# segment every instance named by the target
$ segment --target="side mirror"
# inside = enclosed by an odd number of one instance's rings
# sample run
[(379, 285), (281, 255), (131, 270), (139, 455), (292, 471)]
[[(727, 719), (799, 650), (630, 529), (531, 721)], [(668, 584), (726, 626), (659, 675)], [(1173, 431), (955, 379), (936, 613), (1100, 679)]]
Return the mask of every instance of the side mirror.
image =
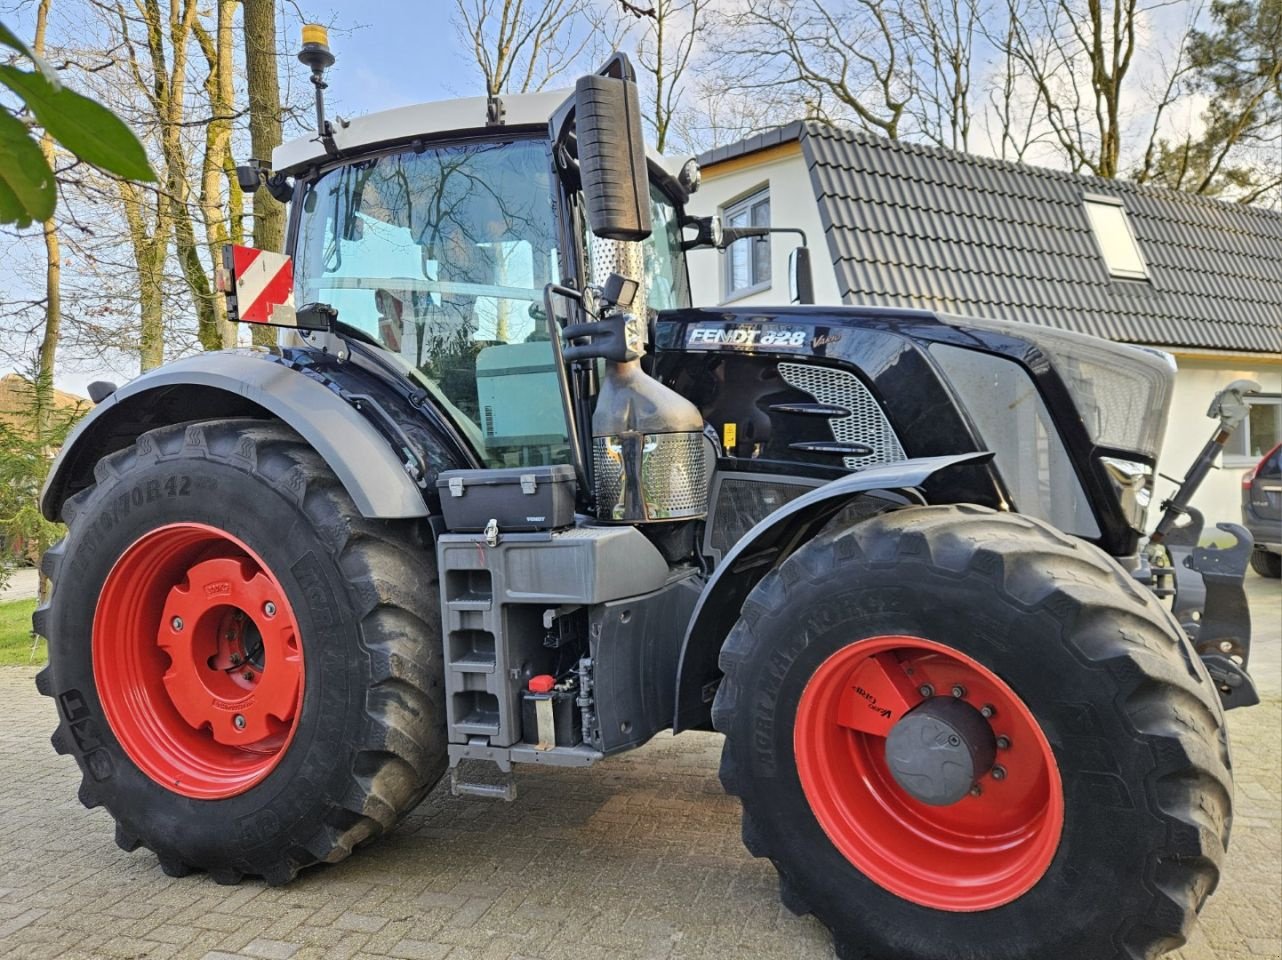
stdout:
[(795, 248), (791, 253), (789, 260), (789, 280), (790, 302), (796, 304), (811, 304), (815, 303), (813, 275), (811, 267), (810, 251), (808, 247), (803, 246)]
[(575, 102), (579, 168), (590, 228), (595, 235), (603, 239), (621, 241), (642, 241), (651, 235), (648, 177), (637, 87), (635, 82), (612, 77), (593, 75), (580, 78), (576, 85)]

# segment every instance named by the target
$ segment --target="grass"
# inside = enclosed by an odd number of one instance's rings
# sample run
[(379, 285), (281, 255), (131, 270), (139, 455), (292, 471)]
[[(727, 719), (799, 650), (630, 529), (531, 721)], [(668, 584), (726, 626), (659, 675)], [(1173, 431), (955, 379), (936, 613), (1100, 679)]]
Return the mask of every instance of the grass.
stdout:
[(31, 632), (31, 616), (37, 603), (34, 599), (0, 602), (0, 666), (25, 665), (39, 665), (44, 663), (47, 655), (45, 641), (41, 637), (33, 643)]

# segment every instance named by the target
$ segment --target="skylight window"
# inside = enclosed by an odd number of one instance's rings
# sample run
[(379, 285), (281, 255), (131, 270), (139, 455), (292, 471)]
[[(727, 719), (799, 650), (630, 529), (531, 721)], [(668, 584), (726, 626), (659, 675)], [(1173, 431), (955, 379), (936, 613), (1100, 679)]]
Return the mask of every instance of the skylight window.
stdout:
[(1087, 196), (1084, 204), (1097, 244), (1112, 276), (1131, 279), (1148, 279), (1147, 267), (1132, 229), (1125, 209), (1121, 202), (1112, 198)]

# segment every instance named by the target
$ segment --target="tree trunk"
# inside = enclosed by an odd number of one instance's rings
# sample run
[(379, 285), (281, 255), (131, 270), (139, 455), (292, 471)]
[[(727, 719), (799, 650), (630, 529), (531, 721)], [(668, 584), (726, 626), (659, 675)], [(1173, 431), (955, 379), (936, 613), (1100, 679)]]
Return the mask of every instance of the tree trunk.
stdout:
[[(51, 430), (55, 396), (54, 384), (56, 357), (61, 321), (61, 263), (60, 240), (56, 222), (52, 216), (42, 224), (46, 255), (45, 320), (40, 342), (34, 389), (36, 439), (40, 462), (39, 476), (43, 478), (50, 465), (53, 451), (48, 442)], [(51, 0), (41, 0), (38, 7), (35, 35), (32, 50), (38, 58), (45, 56), (45, 40)], [(46, 132), (40, 139), (40, 148), (50, 169), (56, 171), (54, 139)], [(50, 583), (42, 568), (38, 577), (38, 600), (47, 601)], [(38, 556), (42, 555), (50, 544), (38, 539), (35, 545)]]
[[(212, 37), (198, 22), (195, 26), (197, 39), (204, 52), (209, 69), (205, 85), (211, 117), (207, 125), (201, 171), (200, 205), (211, 262), (216, 265), (229, 238), (229, 224), (234, 212), (225, 202), (223, 189), (232, 136), (232, 117), (234, 109), (233, 72), (233, 31), (236, 0), (217, 0), (215, 33)], [(237, 332), (234, 324), (228, 322), (225, 301), (221, 295), (210, 290), (210, 306), (213, 316), (213, 330), (206, 347), (226, 348), (236, 345)]]
[[(49, 433), (53, 408), (56, 355), (61, 323), (61, 264), (60, 241), (56, 222), (52, 217), (43, 223), (43, 233), (46, 252), (46, 269), (45, 318), (40, 344), (34, 396), (36, 408), (36, 435), (42, 446)], [(45, 39), (51, 0), (41, 0), (37, 12), (36, 28), (32, 50), (39, 57), (45, 56)], [(46, 132), (40, 140), (40, 148), (50, 169), (56, 169), (54, 141)]]
[[(252, 156), (257, 159), (270, 161), (272, 150), (281, 143), (282, 133), (281, 107), (276, 58), (277, 44), (274, 0), (243, 0), (243, 11), (246, 67), (249, 96), (249, 122)], [(280, 252), (284, 245), (285, 208), (264, 189), (259, 189), (253, 195), (253, 245), (259, 249)], [(275, 328), (255, 325), (252, 332), (255, 344), (273, 344), (277, 341)]]

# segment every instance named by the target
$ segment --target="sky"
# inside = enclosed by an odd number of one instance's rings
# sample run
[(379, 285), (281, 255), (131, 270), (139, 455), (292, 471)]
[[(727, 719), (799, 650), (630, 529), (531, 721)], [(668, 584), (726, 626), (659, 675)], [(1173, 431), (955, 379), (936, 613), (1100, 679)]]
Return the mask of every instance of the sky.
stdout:
[[(385, 0), (316, 4), (302, 0), (299, 5), (305, 14), (331, 26), (330, 45), (338, 60), (329, 73), (329, 96), (338, 114), (351, 116), (409, 104), (484, 93), (483, 84), (474, 63), (458, 55), (459, 43), (450, 19), (454, 5), (452, 0)], [(305, 77), (305, 68), (298, 64), (299, 78)]]

